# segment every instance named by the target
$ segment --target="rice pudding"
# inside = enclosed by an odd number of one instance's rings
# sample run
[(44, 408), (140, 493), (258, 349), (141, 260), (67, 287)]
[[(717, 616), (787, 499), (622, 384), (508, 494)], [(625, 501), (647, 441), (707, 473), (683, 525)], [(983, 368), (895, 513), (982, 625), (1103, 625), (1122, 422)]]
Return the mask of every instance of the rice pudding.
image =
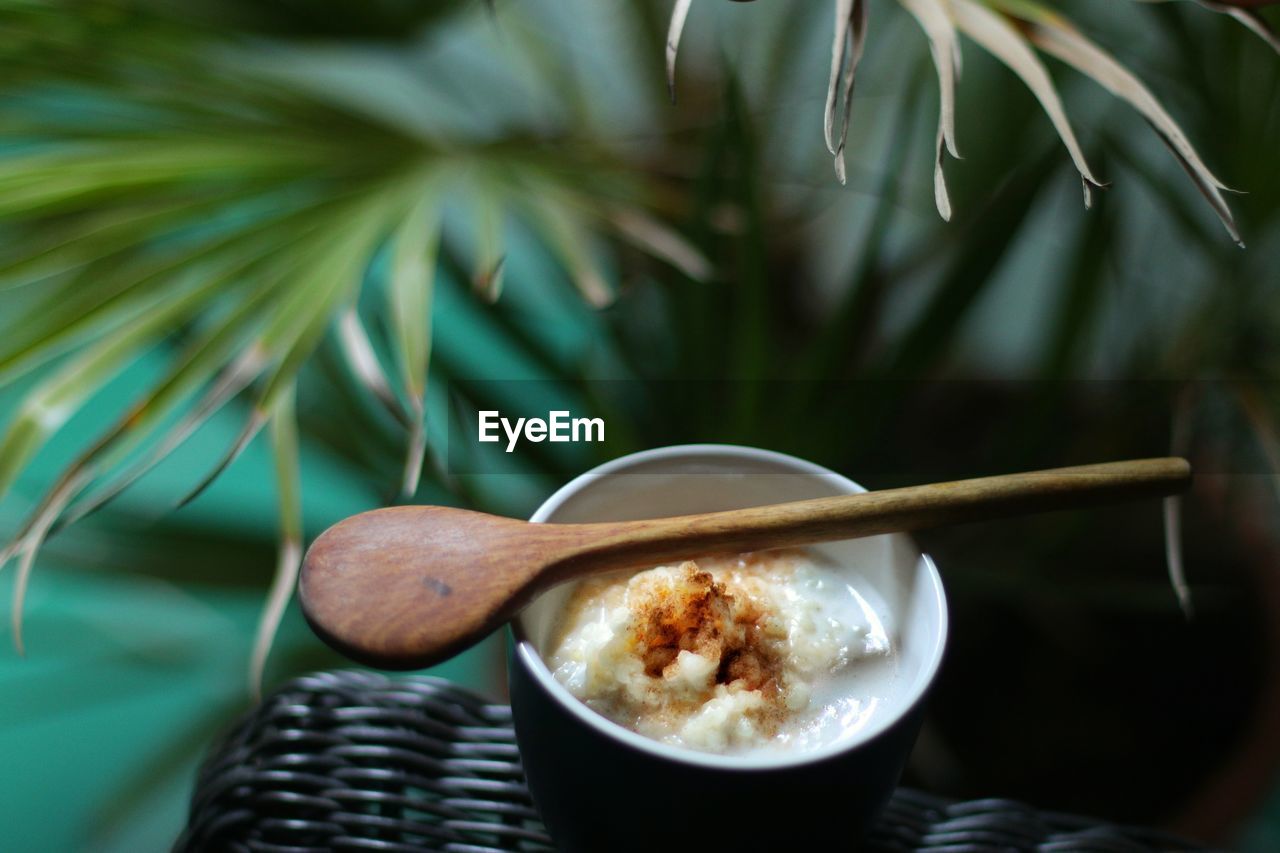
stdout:
[(894, 648), (877, 613), (868, 600), (815, 551), (787, 550), (711, 556), (677, 564), (586, 579), (576, 586), (558, 622), (546, 660), (555, 677), (577, 698), (614, 722), (662, 742), (708, 752), (727, 753), (816, 748), (861, 729), (887, 694), (896, 669)]

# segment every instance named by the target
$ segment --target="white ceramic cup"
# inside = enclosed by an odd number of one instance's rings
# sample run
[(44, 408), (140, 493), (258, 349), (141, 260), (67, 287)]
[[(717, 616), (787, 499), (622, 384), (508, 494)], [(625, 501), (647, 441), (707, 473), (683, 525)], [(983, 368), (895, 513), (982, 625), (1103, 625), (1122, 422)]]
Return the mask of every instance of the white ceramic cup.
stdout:
[[(530, 789), (558, 846), (567, 850), (671, 849), (672, 827), (681, 827), (679, 850), (709, 843), (720, 849), (778, 849), (772, 845), (850, 840), (863, 833), (891, 793), (918, 729), (921, 703), (940, 665), (947, 635), (947, 610), (941, 580), (934, 565), (904, 533), (813, 545), (839, 568), (880, 614), (895, 651), (897, 666), (893, 685), (865, 726), (829, 744), (807, 751), (717, 755), (664, 744), (632, 732), (586, 707), (552, 676), (542, 656), (573, 586), (569, 583), (541, 595), (514, 620), (511, 679), (513, 713)], [(616, 459), (576, 478), (554, 494), (531, 517), (534, 522), (581, 522), (640, 519), (738, 508), (866, 491), (839, 474), (797, 458), (754, 448), (723, 445), (688, 445), (656, 449)], [(719, 819), (703, 826), (698, 819), (725, 809), (754, 818), (741, 831)], [(663, 803), (658, 824), (635, 819), (653, 811), (642, 804), (658, 792)]]

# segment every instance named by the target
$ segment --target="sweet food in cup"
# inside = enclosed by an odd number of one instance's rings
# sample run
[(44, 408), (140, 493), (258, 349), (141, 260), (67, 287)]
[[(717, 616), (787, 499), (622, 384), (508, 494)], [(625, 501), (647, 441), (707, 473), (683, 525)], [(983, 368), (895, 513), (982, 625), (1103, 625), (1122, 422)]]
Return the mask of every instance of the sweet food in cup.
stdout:
[(561, 614), (547, 660), (556, 679), (590, 708), (632, 731), (674, 746), (721, 754), (809, 749), (850, 736), (867, 723), (894, 684), (894, 648), (877, 608), (824, 556), (805, 548), (738, 554), (722, 554), (636, 571), (626, 571), (579, 582)]

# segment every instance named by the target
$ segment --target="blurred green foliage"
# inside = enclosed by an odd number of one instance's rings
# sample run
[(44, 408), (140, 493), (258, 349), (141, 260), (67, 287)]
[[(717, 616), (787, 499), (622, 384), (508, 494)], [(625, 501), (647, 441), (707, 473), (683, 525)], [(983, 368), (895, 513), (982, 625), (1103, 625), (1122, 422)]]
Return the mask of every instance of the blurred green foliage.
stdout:
[[(18, 531), (67, 466), (90, 459), (95, 485), (82, 509), (119, 492), (119, 500), (53, 537), (30, 581), (28, 660), (0, 656), (3, 743), (23, 796), (5, 798), (3, 821), (21, 848), (137, 849), (162, 845), (175, 831), (192, 764), (212, 730), (248, 701), (242, 686), (279, 520), (270, 460), (254, 434), (270, 417), (297, 426), (307, 533), (354, 511), (401, 498), (525, 514), (554, 487), (595, 461), (588, 450), (533, 448), (514, 475), (458, 474), (441, 454), (458, 410), (536, 407), (548, 393), (606, 413), (634, 448), (691, 440), (734, 441), (786, 449), (843, 469), (921, 475), (900, 425), (913, 380), (1072, 380), (1229, 378), (1221, 398), (1195, 400), (1186, 414), (1208, 458), (1261, 456), (1274, 437), (1280, 315), (1280, 62), (1258, 38), (1189, 4), (1129, 5), (1102, 0), (1057, 4), (1147, 80), (1226, 183), (1248, 251), (1236, 249), (1149, 127), (1086, 79), (1051, 66), (1096, 171), (1113, 185), (1086, 214), (1070, 163), (1026, 88), (968, 43), (957, 111), (961, 160), (947, 164), (954, 221), (937, 220), (932, 188), (937, 102), (925, 39), (895, 4), (877, 4), (853, 110), (848, 188), (835, 184), (820, 137), (831, 25), (826, 4), (695, 4), (681, 57), (678, 104), (668, 105), (662, 74), (666, 5), (634, 0), (515, 3), (382, 2), (9, 3), (0, 8), (0, 372), (9, 443), (0, 464), (4, 531)], [(1132, 444), (1061, 434), (1056, 417), (1073, 402), (1066, 393), (1000, 424), (984, 462), (994, 468), (1067, 453), (1164, 450), (1164, 432), (1143, 432)], [(288, 611), (266, 680), (337, 663)], [(448, 675), (500, 692), (496, 644), (452, 664)], [(1146, 548), (1141, 591), (1117, 587), (1114, 598), (1142, 609), (1163, 593), (1158, 548)], [(1029, 557), (1016, 579), (970, 571), (970, 581), (1018, 598), (1046, 587)], [(85, 805), (71, 818), (31, 805), (54, 789)], [(407, 243), (438, 262), (416, 272), (396, 251)], [(173, 505), (225, 465), (225, 475), (178, 513)], [(404, 473), (416, 445), (427, 453), (420, 483)], [(856, 395), (856, 381), (877, 381), (873, 412)], [(250, 376), (227, 367), (264, 346)], [(926, 425), (911, 441), (952, 430), (951, 422)], [(984, 421), (979, 410), (950, 413), (958, 424)]]

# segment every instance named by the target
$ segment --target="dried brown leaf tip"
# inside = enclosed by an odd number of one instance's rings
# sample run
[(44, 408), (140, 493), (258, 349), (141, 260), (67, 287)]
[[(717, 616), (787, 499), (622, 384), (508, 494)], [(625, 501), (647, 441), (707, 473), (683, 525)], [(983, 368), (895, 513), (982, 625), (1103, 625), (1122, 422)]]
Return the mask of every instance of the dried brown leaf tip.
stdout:
[[(1092, 205), (1095, 190), (1108, 186), (1093, 174), (1053, 80), (1040, 57), (1045, 53), (1081, 72), (1136, 109), (1148, 121), (1192, 179), (1233, 240), (1244, 246), (1223, 192), (1229, 188), (1212, 173), (1158, 98), (1127, 68), (1060, 13), (1037, 0), (897, 0), (918, 23), (929, 42), (940, 90), (934, 185), (936, 207), (944, 220), (951, 219), (952, 207), (944, 172), (946, 155), (957, 158), (955, 93), (961, 70), (960, 34), (965, 36), (1003, 63), (1024, 82), (1040, 103), (1081, 176), (1086, 208)], [(845, 154), (856, 73), (866, 42), (868, 17), (866, 0), (834, 0), (834, 21), (830, 69), (823, 116), (824, 142), (834, 159), (836, 175), (842, 184), (846, 179)], [(1255, 10), (1277, 0), (1194, 0), (1201, 6), (1237, 19), (1280, 53), (1280, 37)], [(690, 0), (676, 0), (673, 10), (667, 45), (668, 82), (674, 99), (676, 54), (691, 4)]]

